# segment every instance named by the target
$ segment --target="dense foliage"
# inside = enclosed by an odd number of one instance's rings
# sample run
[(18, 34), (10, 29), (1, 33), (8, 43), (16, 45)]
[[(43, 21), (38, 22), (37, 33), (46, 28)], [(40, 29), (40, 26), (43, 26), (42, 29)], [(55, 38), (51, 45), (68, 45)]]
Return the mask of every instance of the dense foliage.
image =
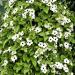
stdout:
[(5, 7), (5, 13), (1, 14), (0, 17), (1, 18), (0, 23), (0, 75), (74, 75), (75, 73), (75, 56), (74, 45), (75, 41), (74, 37), (74, 28), (75, 20), (74, 13), (70, 11), (66, 4), (61, 2), (58, 0), (8, 0), (10, 1), (3, 3), (5, 4), (4, 9)]

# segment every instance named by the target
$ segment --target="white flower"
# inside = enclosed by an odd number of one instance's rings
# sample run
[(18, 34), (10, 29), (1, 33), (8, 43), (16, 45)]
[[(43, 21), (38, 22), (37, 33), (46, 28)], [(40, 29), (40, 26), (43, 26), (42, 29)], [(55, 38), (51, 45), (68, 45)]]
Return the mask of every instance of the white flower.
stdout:
[(52, 6), (52, 4), (53, 3), (49, 2), (45, 5), (50, 6)]
[(60, 24), (64, 26), (66, 23), (70, 23), (72, 21), (65, 16), (61, 15), (57, 18), (56, 19)]
[(35, 10), (30, 8), (28, 10), (27, 8), (24, 12), (23, 14), (22, 12), (22, 17), (25, 18), (26, 18), (27, 13), (29, 13), (29, 16), (33, 19), (35, 19)]
[(54, 12), (57, 12), (57, 5), (54, 4), (50, 6), (50, 10)]
[(27, 40), (27, 45), (30, 46), (33, 44), (32, 39), (31, 41), (28, 37), (26, 40)]
[(62, 69), (63, 68), (63, 64), (59, 62), (55, 62), (55, 67), (58, 69)]
[(16, 35), (12, 36), (12, 40), (15, 41), (19, 38), (19, 34), (14, 34)]
[(66, 58), (64, 59), (64, 63), (69, 64), (70, 61)]
[(11, 61), (15, 62), (17, 60), (17, 56), (16, 55), (12, 55), (14, 56), (11, 56)]
[(67, 42), (65, 42), (64, 45), (65, 48), (68, 49), (70, 44)]
[(24, 32), (22, 31), (18, 33), (20, 34), (18, 35), (23, 36), (24, 34)]
[(64, 46), (62, 45), (64, 44), (59, 44), (60, 47)]
[(71, 71), (71, 75), (74, 75), (73, 71), (72, 73)]
[(34, 31), (37, 33), (41, 32), (43, 30), (39, 27), (36, 27)]
[(63, 65), (63, 69), (65, 72), (69, 72), (69, 70), (66, 64)]
[(53, 35), (57, 35), (58, 33), (58, 31), (57, 30), (53, 30), (52, 33)]
[(20, 46), (24, 47), (25, 45), (25, 41), (21, 41)]
[(48, 70), (47, 69), (45, 64), (42, 64), (41, 66), (41, 70), (43, 73), (47, 73)]
[(2, 66), (6, 66), (8, 64), (8, 60), (5, 59), (3, 64), (2, 65)]
[(9, 6), (10, 6), (17, 0), (9, 0), (8, 4), (9, 2)]
[(57, 37), (53, 37), (53, 41), (57, 43), (58, 42), (58, 38)]
[(14, 8), (12, 12), (12, 14), (16, 14), (18, 10), (18, 8)]
[(54, 41), (52, 40), (54, 39), (50, 36), (48, 40), (50, 42)]
[(38, 45), (39, 47), (46, 48), (47, 46), (47, 44), (42, 42), (39, 42)]

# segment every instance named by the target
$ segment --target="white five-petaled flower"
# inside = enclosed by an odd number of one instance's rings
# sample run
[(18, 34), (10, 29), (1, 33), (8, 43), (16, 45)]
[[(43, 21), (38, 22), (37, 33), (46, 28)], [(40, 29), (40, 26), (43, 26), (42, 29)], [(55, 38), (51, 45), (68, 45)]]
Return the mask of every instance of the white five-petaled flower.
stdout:
[(45, 64), (42, 64), (41, 66), (41, 70), (43, 73), (47, 73), (48, 70), (47, 69)]
[(53, 40), (56, 44), (58, 42), (58, 38), (57, 37), (53, 37)]
[(39, 27), (36, 27), (34, 31), (37, 33), (41, 32), (43, 30)]
[(54, 39), (50, 36), (48, 40), (50, 42), (54, 41), (52, 40)]
[(14, 56), (11, 56), (11, 61), (14, 62), (17, 60), (17, 56), (16, 55), (12, 55)]
[(18, 8), (14, 8), (12, 12), (12, 14), (16, 14), (18, 10)]
[(19, 34), (14, 34), (16, 35), (12, 36), (12, 40), (15, 41), (19, 38)]
[(24, 47), (26, 43), (24, 42), (26, 41), (21, 41), (20, 46)]
[(70, 61), (66, 58), (64, 59), (64, 63), (69, 64)]
[(58, 33), (58, 31), (57, 30), (53, 30), (52, 33), (53, 35), (57, 35)]
[(64, 46), (67, 50), (68, 49), (70, 45), (67, 41), (66, 43), (65, 41)]
[(27, 45), (30, 46), (33, 44), (33, 41), (28, 38), (26, 38), (27, 41)]
[(18, 33), (20, 34), (18, 35), (23, 36), (24, 34), (24, 32), (22, 31)]

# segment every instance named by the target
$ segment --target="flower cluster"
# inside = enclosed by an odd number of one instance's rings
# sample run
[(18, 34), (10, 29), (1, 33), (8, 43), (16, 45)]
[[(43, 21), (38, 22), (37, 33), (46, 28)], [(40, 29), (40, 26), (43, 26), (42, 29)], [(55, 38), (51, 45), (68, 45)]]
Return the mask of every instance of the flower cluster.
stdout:
[(62, 25), (64, 25), (71, 22), (72, 21), (65, 16), (61, 15), (57, 18), (55, 19)]
[(73, 67), (74, 63), (73, 56), (73, 43), (75, 42), (74, 39), (73, 28), (74, 24), (72, 18), (72, 12), (68, 10), (66, 5), (63, 5), (60, 1), (54, 0), (29, 0), (23, 1), (25, 0), (20, 1), (16, 0), (10, 0), (7, 2), (9, 3), (5, 5), (6, 8), (6, 12), (2, 15), (2, 23), (0, 27), (0, 61), (1, 69), (0, 75), (38, 75), (43, 75), (43, 73), (46, 75), (73, 75)]
[(50, 10), (54, 12), (57, 12), (57, 5), (55, 4), (56, 0), (42, 0), (42, 2), (46, 4), (48, 6), (50, 6)]
[(35, 13), (34, 9), (26, 9), (22, 15), (23, 18), (26, 18), (26, 16), (29, 12), (29, 16), (33, 19), (35, 19)]

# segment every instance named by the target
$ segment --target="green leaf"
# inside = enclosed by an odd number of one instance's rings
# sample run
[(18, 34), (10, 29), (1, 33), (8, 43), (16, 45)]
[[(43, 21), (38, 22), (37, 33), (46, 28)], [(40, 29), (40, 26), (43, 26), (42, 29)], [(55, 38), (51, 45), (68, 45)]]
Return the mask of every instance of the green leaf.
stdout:
[(49, 8), (50, 7), (44, 7), (43, 10), (46, 14), (48, 14)]
[(30, 69), (25, 68), (27, 69), (24, 69), (23, 73), (25, 74), (30, 71), (28, 70)]
[(35, 68), (37, 64), (37, 63), (35, 58), (30, 58), (32, 62), (32, 63), (34, 66)]

